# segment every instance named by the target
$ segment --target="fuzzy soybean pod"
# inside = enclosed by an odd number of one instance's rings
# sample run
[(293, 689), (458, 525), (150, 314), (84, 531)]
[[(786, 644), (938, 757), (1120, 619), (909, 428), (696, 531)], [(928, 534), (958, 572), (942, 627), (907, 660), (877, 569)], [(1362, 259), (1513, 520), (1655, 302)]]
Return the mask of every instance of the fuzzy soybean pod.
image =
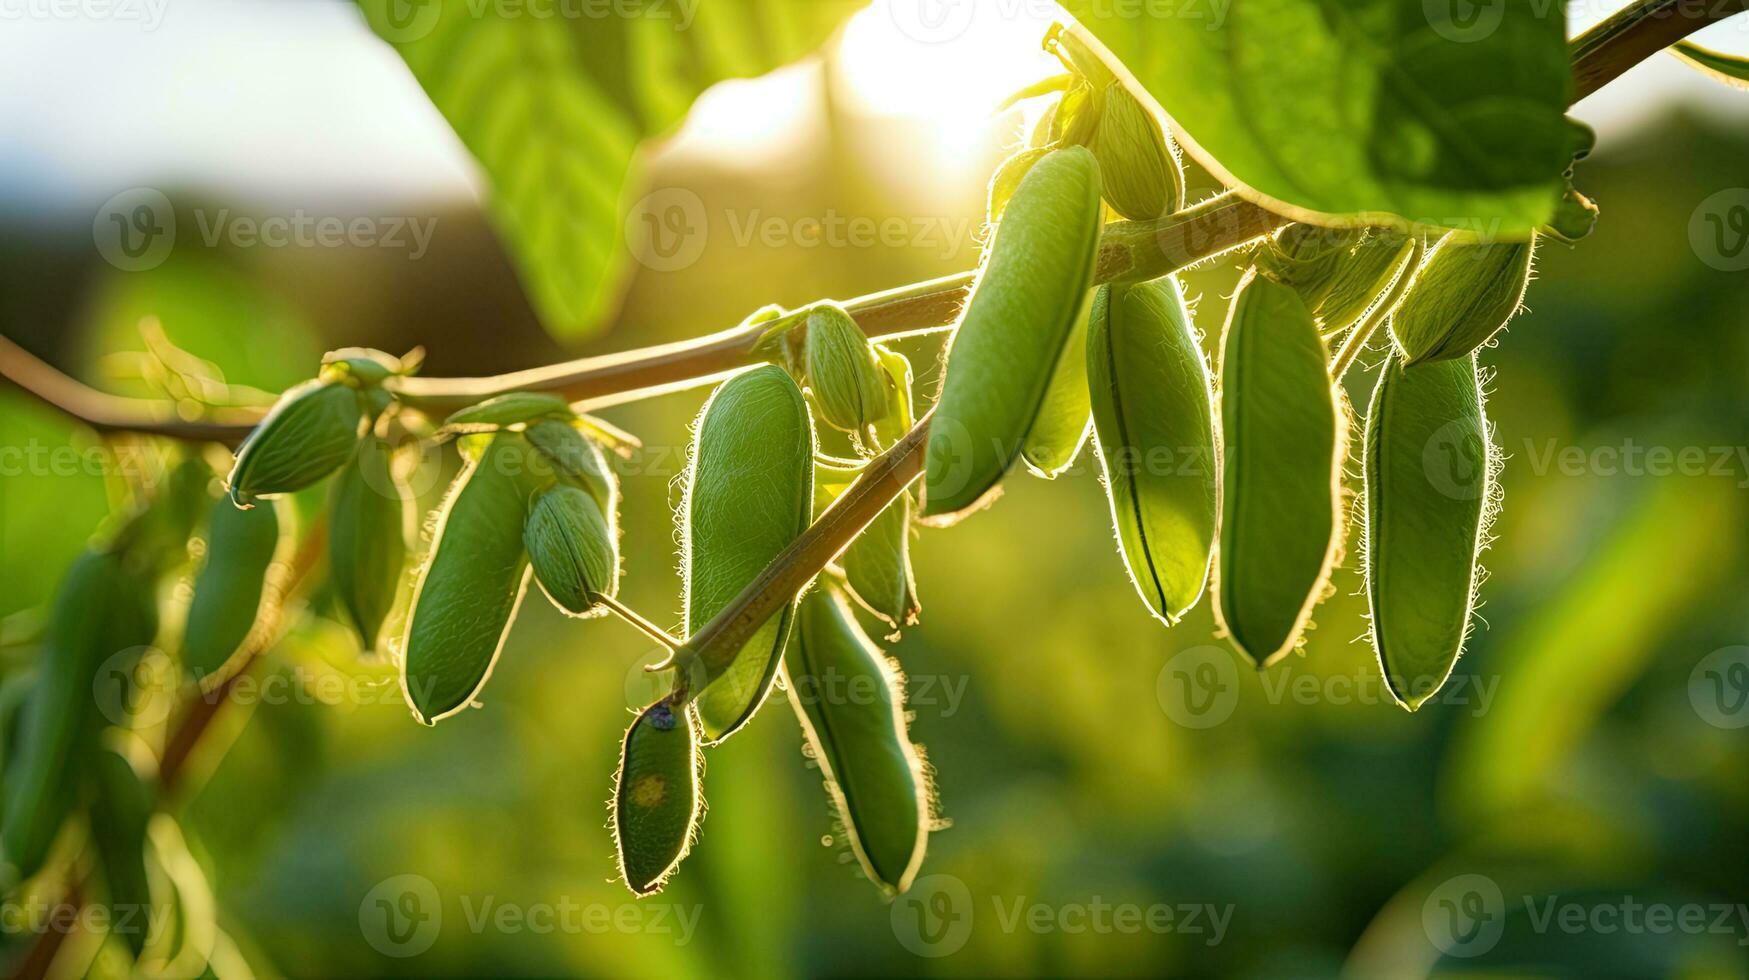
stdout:
[(906, 891), (925, 857), (929, 825), (929, 791), (922, 762), (906, 731), (903, 682), (881, 651), (863, 632), (843, 599), (827, 589), (814, 589), (801, 600), (796, 633), (785, 655), (788, 694), (855, 854), (867, 877), (889, 894)]
[(1294, 290), (1262, 276), (1249, 275), (1233, 299), (1225, 329), (1221, 370), (1222, 510), (1216, 568), (1215, 614), (1234, 644), (1260, 667), (1273, 663), (1295, 648), (1323, 591), (1341, 541), (1340, 467), (1344, 454), (1342, 420), (1327, 369), (1327, 354), (1312, 316)]
[(560, 396), (539, 392), (513, 392), (491, 398), (457, 410), (445, 420), (444, 429), (454, 432), (481, 432), (521, 423), (530, 423), (543, 418), (566, 418), (573, 415), (569, 404)]
[(1210, 378), (1177, 281), (1170, 277), (1132, 286), (1101, 286), (1096, 295), (1088, 337), (1088, 372), (1099, 453), (1121, 555), (1140, 596), (1156, 617), (1171, 626), (1200, 599), (1206, 584), (1220, 507)]
[(1176, 158), (1156, 117), (1119, 81), (1106, 86), (1098, 127), (1091, 143), (1104, 178), (1103, 196), (1113, 209), (1126, 218), (1140, 221), (1157, 219), (1177, 210), (1184, 195), (1183, 178)]
[(1477, 244), (1459, 243), (1449, 236), (1426, 261), (1391, 320), (1392, 333), (1407, 362), (1411, 365), (1434, 361), (1462, 359), (1491, 340), (1519, 309), (1531, 275), (1534, 246), (1532, 242)]
[(1485, 538), (1486, 513), (1493, 496), (1492, 450), (1481, 388), (1473, 357), (1408, 366), (1389, 358), (1375, 388), (1368, 412), (1364, 448), (1366, 523), (1366, 577), (1374, 644), (1389, 691), (1397, 702), (1412, 712), (1438, 691), (1456, 664), (1469, 628), (1477, 579), (1478, 556)]
[(155, 638), (158, 624), (153, 583), (134, 574), (120, 553), (92, 550), (76, 561), (59, 589), (45, 637), (36, 680), (22, 711), (16, 750), (6, 769), (3, 830), (0, 834), (0, 888), (7, 888), (39, 871), (58, 830), (75, 800), (73, 778), (85, 770), (79, 756), (94, 746), (97, 729), (102, 722), (93, 693), (99, 671), (114, 658), (134, 656)]
[(441, 509), (433, 536), (432, 552), (415, 585), (403, 649), (402, 690), (417, 719), (428, 725), (465, 709), (484, 686), (501, 651), (530, 577), (523, 536), (529, 502), (536, 488), (528, 475), (532, 450), (521, 432), (500, 432), (490, 436), (476, 460), (471, 460), (455, 481)]
[(1006, 159), (994, 172), (988, 186), (987, 199), (987, 220), (992, 226), (1000, 220), (1021, 181), (1034, 165), (1050, 151), (1048, 147), (1032, 146), (1018, 150)]
[(393, 471), (391, 447), (373, 436), (362, 439), (353, 458), (340, 472), (331, 491), (328, 520), (330, 578), (340, 603), (367, 649), (374, 649), (383, 624), (393, 606), (406, 560), (406, 521), (410, 492)]
[(226, 666), (245, 644), (261, 617), (267, 603), (272, 600), (269, 578), (282, 536), (279, 517), (274, 502), (264, 501), (247, 510), (236, 507), (230, 499), (221, 497), (211, 505), (204, 562), (196, 576), (184, 634), (183, 663), (186, 674), (199, 682), (210, 683), (225, 672)]
[(585, 490), (592, 495), (610, 522), (615, 521), (618, 507), (618, 492), (617, 481), (600, 449), (579, 430), (573, 418), (548, 418), (533, 422), (526, 427), (526, 437), (556, 480)]
[(95, 792), (90, 812), (90, 833), (100, 859), (109, 905), (113, 913), (111, 934), (123, 938), (136, 959), (144, 949), (158, 910), (152, 901), (149, 875), (146, 866), (147, 830), (154, 806), (154, 788), (139, 774), (127, 756), (109, 747), (96, 752), (90, 763)]
[(1094, 295), (1090, 290), (1057, 364), (1036, 418), (1022, 446), (1022, 457), (1029, 472), (1044, 479), (1054, 479), (1068, 469), (1077, 457), (1091, 430), (1091, 408), (1087, 368), (1087, 323)]
[(1053, 151), (1033, 166), (1020, 183), (995, 234), (978, 281), (953, 336), (926, 452), (922, 516), (937, 524), (951, 523), (989, 499), (1018, 456), (1035, 423), (1091, 285), (1100, 225), (1099, 170), (1091, 151), (1074, 146)]
[(349, 460), (367, 422), (367, 401), (362, 392), (338, 380), (316, 379), (287, 390), (239, 449), (227, 483), (233, 502), (246, 507), (258, 498), (289, 493), (303, 489), (334, 472)]
[[(815, 435), (800, 389), (783, 369), (769, 364), (732, 378), (717, 389), (701, 413), (684, 502), (684, 553), (687, 631), (694, 635), (718, 613), (807, 527), (812, 513)], [(693, 681), (693, 707), (705, 744), (716, 744), (740, 728), (757, 711), (772, 685), (793, 618), (794, 601), (780, 614), (767, 621), (729, 663), (704, 663), (704, 676)]]
[(551, 601), (562, 610), (574, 616), (585, 616), (599, 611), (602, 596), (612, 597), (618, 593), (619, 555), (616, 530), (602, 512), (599, 504), (587, 491), (564, 483), (539, 494), (525, 524), (524, 543), (537, 581)]
[(1346, 329), (1354, 324), (1378, 302), (1380, 297), (1399, 276), (1412, 276), (1415, 270), (1408, 265), (1415, 252), (1416, 239), (1399, 233), (1373, 231), (1366, 236), (1348, 252), (1346, 258), (1338, 265), (1321, 298), (1311, 306), (1322, 330), (1327, 333)]
[[(862, 605), (896, 631), (917, 622), (921, 611), (909, 550), (914, 498), (908, 490), (892, 501), (848, 547), (842, 559), (850, 590)], [(891, 445), (912, 427), (912, 368), (903, 355), (878, 344), (874, 347), (893, 385), (889, 416), (874, 427), (880, 445)]]
[(888, 382), (879, 360), (861, 329), (842, 307), (828, 303), (814, 307), (808, 315), (804, 342), (805, 378), (826, 422), (841, 430), (859, 433), (888, 414)]
[(621, 763), (616, 776), (613, 821), (619, 869), (628, 887), (640, 897), (657, 893), (690, 849), (703, 803), (698, 780), (700, 764), (697, 735), (687, 714), (661, 701), (643, 710), (628, 729), (622, 747)]

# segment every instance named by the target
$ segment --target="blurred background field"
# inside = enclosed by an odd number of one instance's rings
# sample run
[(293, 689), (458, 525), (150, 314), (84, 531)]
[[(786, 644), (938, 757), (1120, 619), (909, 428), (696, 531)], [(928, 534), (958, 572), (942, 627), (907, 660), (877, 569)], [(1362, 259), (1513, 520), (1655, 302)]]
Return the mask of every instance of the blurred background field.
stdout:
[[(232, 712), (184, 826), (217, 898), (217, 919), (258, 975), (1282, 975), (1466, 973), (1733, 976), (1749, 971), (1749, 666), (1749, 561), (1749, 271), (1722, 271), (1691, 247), (1690, 224), (1706, 199), (1749, 182), (1749, 95), (1700, 95), (1673, 64), (1646, 66), (1579, 109), (1602, 133), (1577, 182), (1603, 209), (1596, 233), (1577, 248), (1544, 247), (1524, 317), (1487, 353), (1505, 493), (1478, 628), (1452, 686), (1414, 717), (1386, 703), (1368, 647), (1359, 576), (1346, 561), (1304, 654), (1258, 676), (1215, 640), (1206, 602), (1171, 632), (1147, 617), (1115, 556), (1104, 497), (1087, 459), (1054, 483), (1017, 475), (994, 509), (914, 543), (924, 620), (897, 646), (947, 826), (931, 839), (921, 906), (964, 927), (919, 944), (915, 902), (886, 906), (847, 855), (787, 707), (777, 702), (707, 762), (708, 813), (696, 851), (663, 895), (637, 903), (615, 882), (605, 799), (650, 644), (612, 621), (571, 622), (530, 600), (479, 709), (428, 730), (413, 723), (386, 664), (359, 655), (318, 595), (315, 621), (272, 651), (260, 705)], [(99, 92), (99, 55), (51, 71), (40, 104), (0, 101), (0, 332), (94, 384), (126, 393), (143, 317), (237, 384), (275, 391), (309, 375), (323, 350), (344, 345), (428, 349), (427, 374), (480, 374), (686, 338), (732, 325), (758, 306), (854, 296), (975, 265), (985, 179), (1028, 120), (989, 112), (1005, 91), (1050, 70), (1035, 49), (1042, 23), (991, 20), (956, 53), (913, 52), (875, 12), (860, 16), (825, 61), (709, 94), (676, 144), (649, 161), (649, 187), (697, 194), (707, 224), (696, 262), (676, 270), (641, 269), (611, 330), (582, 348), (563, 347), (542, 333), (471, 194), (468, 164), (414, 85), (343, 4), (176, 6), (137, 51), (115, 26), (59, 42), (127, 52), (124, 69), (183, 68), (136, 91)], [(0, 399), (0, 614), (26, 623), (107, 510), (104, 476), (64, 462), (95, 440), (8, 387)], [(622, 468), (628, 601), (666, 626), (680, 619), (673, 510), (699, 389), (603, 412), (646, 443)], [(219, 213), (393, 216), (435, 223), (429, 249), (209, 246), (195, 230)], [(145, 273), (115, 270), (92, 247), (91, 214), (110, 195), (140, 185), (166, 192), (182, 230), (167, 262)], [(433, 946), (410, 958), (360, 920), (375, 887), (404, 874), (428, 880), (442, 919)], [(1441, 955), (1436, 921), (1442, 887), (1473, 874), (1498, 886), (1498, 932), (1480, 956)], [(1217, 332), (1237, 270), (1223, 261), (1185, 276), (1206, 341)], [(1705, 929), (1609, 928), (1623, 903), (1708, 909)], [(1099, 908), (1173, 909), (1171, 929), (1100, 928)], [(256, 73), (261, 103), (222, 93), (229, 72)], [(900, 228), (895, 248), (846, 237), (853, 227)], [(930, 384), (937, 342), (904, 345)], [(1571, 905), (1590, 912), (1577, 930), (1538, 917)], [(1701, 469), (1660, 466), (1650, 449), (1707, 460)], [(104, 159), (80, 112), (118, 141)], [(424, 489), (434, 502), (444, 461), (431, 460)], [(8, 672), (30, 656), (21, 645), (3, 651)], [(1364, 405), (1370, 371), (1350, 387)]]

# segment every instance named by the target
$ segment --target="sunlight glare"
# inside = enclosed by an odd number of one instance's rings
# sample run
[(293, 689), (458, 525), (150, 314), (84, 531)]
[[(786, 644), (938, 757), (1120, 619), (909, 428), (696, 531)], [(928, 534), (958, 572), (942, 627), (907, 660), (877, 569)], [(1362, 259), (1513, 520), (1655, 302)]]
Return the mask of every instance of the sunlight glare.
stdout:
[(945, 164), (960, 163), (979, 146), (993, 111), (1013, 90), (1062, 70), (1056, 60), (1042, 50), (1041, 41), (1053, 18), (1041, 14), (1042, 4), (976, 4), (959, 6), (940, 27), (918, 21), (916, 0), (879, 0), (849, 21), (840, 50), (840, 64), (849, 107), (858, 112), (925, 119), (936, 133)]

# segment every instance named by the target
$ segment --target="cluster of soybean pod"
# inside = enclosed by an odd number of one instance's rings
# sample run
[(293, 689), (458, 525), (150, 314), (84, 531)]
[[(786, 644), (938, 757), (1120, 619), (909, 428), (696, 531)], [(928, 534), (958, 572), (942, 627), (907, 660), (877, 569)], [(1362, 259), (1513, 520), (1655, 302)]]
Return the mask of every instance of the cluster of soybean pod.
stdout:
[[(4, 691), (4, 865), (8, 888), (39, 870), (68, 815), (86, 807), (112, 902), (143, 894), (142, 839), (154, 787), (91, 705), (96, 659), (155, 643), (157, 581), (198, 541), (191, 599), (177, 650), (188, 682), (212, 691), (269, 637), (294, 564), (280, 498), (333, 476), (325, 528), (329, 585), (368, 650), (392, 622), (406, 703), (428, 725), (477, 705), (532, 578), (554, 606), (577, 618), (613, 610), (675, 648), (669, 693), (637, 714), (625, 735), (611, 812), (621, 875), (637, 895), (657, 892), (691, 848), (704, 810), (702, 753), (740, 730), (782, 682), (860, 868), (886, 895), (905, 890), (919, 870), (935, 817), (930, 773), (908, 734), (902, 677), (863, 624), (893, 640), (920, 612), (907, 546), (914, 524), (944, 526), (988, 505), (1017, 464), (1046, 479), (1065, 471), (1092, 437), (1120, 555), (1149, 614), (1172, 626), (1209, 591), (1220, 631), (1259, 668), (1299, 647), (1348, 537), (1351, 413), (1340, 379), (1384, 324), (1392, 344), (1364, 417), (1359, 511), (1373, 644), (1391, 696), (1412, 711), (1441, 689), (1466, 640), (1495, 490), (1495, 460), (1476, 355), (1520, 308), (1535, 245), (1290, 223), (1246, 253), (1250, 266), (1227, 306), (1213, 373), (1177, 278), (1095, 284), (1099, 241), (1108, 220), (1156, 220), (1184, 206), (1178, 154), (1158, 120), (1076, 36), (1055, 30), (1046, 41), (1068, 70), (1014, 99), (1054, 99), (1028, 140), (992, 177), (985, 258), (953, 329), (933, 410), (918, 412), (908, 359), (865, 335), (838, 304), (755, 313), (767, 362), (720, 383), (698, 416), (681, 511), (685, 630), (690, 638), (722, 611), (881, 455), (928, 426), (920, 486), (903, 488), (829, 566), (727, 656), (699, 657), (619, 603), (618, 486), (603, 450), (619, 448), (614, 430), (550, 393), (508, 393), (456, 411), (430, 437), (454, 440), (464, 463), (430, 527), (427, 553), (410, 563), (411, 498), (385, 436), (411, 414), (384, 384), (418, 366), (371, 350), (334, 351), (316, 379), (287, 391), (238, 452), (223, 489), (199, 454), (190, 454), (149, 504), (118, 520), (66, 578), (51, 619), (43, 668)], [(1582, 235), (1595, 208), (1572, 191), (1560, 239)], [(828, 696), (860, 684), (877, 698)]]

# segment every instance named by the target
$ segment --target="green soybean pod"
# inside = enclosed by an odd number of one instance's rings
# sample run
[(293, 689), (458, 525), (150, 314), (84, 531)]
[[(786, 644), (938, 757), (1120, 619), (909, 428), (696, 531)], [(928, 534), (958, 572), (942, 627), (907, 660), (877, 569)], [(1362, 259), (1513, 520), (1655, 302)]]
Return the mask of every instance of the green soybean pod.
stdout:
[(525, 525), (524, 543), (537, 581), (554, 605), (571, 615), (583, 616), (600, 611), (601, 597), (618, 594), (619, 555), (616, 531), (589, 492), (563, 483), (542, 493), (536, 500)]
[(1481, 387), (1473, 357), (1408, 366), (1389, 358), (1372, 395), (1365, 429), (1366, 579), (1372, 617), (1372, 637), (1389, 690), (1398, 703), (1412, 712), (1437, 692), (1452, 671), (1468, 632), (1476, 587), (1478, 556), (1485, 538), (1486, 512), (1493, 495), (1492, 451)]
[(17, 750), (6, 771), (3, 829), (0, 833), (0, 888), (8, 887), (38, 872), (74, 799), (73, 777), (82, 770), (78, 754), (94, 740), (100, 719), (93, 693), (98, 673), (107, 660), (152, 643), (158, 627), (154, 583), (134, 574), (120, 553), (92, 549), (76, 560), (58, 591), (45, 636), (36, 682), (22, 711)]
[(1401, 233), (1373, 231), (1356, 244), (1337, 265), (1320, 298), (1310, 305), (1324, 332), (1343, 330), (1353, 325), (1377, 302), (1381, 294), (1401, 275), (1413, 275), (1415, 269), (1407, 268), (1416, 240)]
[(1091, 409), (1087, 368), (1087, 322), (1093, 295), (1090, 291), (1059, 359), (1034, 423), (1023, 444), (1021, 454), (1029, 472), (1044, 479), (1054, 479), (1072, 465), (1091, 431)]
[[(909, 490), (891, 502), (847, 548), (841, 562), (851, 591), (862, 605), (896, 631), (917, 622), (921, 611), (909, 552), (910, 530), (915, 501)], [(912, 427), (912, 370), (907, 357), (878, 343), (874, 347), (891, 381), (894, 395), (888, 417), (874, 427), (880, 445), (891, 445)]]
[(1327, 368), (1327, 353), (1313, 318), (1294, 290), (1261, 276), (1248, 275), (1234, 297), (1225, 328), (1221, 371), (1222, 513), (1217, 554), (1216, 618), (1236, 646), (1260, 667), (1277, 661), (1296, 646), (1324, 589), (1341, 540), (1340, 468), (1344, 455), (1342, 421)]
[(994, 172), (988, 186), (987, 197), (987, 222), (993, 225), (999, 221), (1020, 182), (1035, 164), (1050, 151), (1048, 147), (1034, 146), (1020, 149), (1008, 157)]
[(813, 308), (807, 317), (804, 343), (805, 377), (823, 418), (833, 427), (850, 432), (860, 432), (885, 417), (889, 409), (888, 381), (877, 356), (861, 329), (843, 308), (835, 304), (823, 303)]
[(1158, 120), (1120, 81), (1106, 86), (1098, 127), (1091, 144), (1103, 175), (1103, 196), (1114, 210), (1126, 218), (1139, 221), (1158, 219), (1177, 210), (1184, 194), (1182, 173)]
[(391, 446), (373, 436), (362, 439), (352, 460), (340, 472), (331, 491), (328, 519), (330, 577), (337, 597), (367, 649), (375, 649), (382, 626), (394, 604), (406, 559), (406, 524), (410, 492), (394, 472)]
[(788, 695), (859, 863), (868, 877), (890, 895), (906, 891), (921, 865), (928, 845), (930, 794), (920, 758), (906, 731), (903, 679), (863, 631), (842, 598), (827, 589), (815, 589), (801, 599), (797, 628), (785, 656)]
[(466, 708), (484, 686), (501, 651), (531, 576), (522, 536), (534, 487), (528, 474), (530, 447), (521, 433), (501, 432), (489, 437), (477, 460), (471, 460), (455, 481), (441, 509), (433, 536), (432, 552), (415, 585), (403, 647), (402, 688), (410, 707), (421, 723), (432, 724)]
[(1210, 378), (1177, 281), (1170, 277), (1132, 286), (1101, 286), (1096, 295), (1089, 329), (1087, 362), (1098, 448), (1120, 551), (1138, 594), (1156, 617), (1171, 626), (1200, 599), (1207, 582), (1220, 505)]
[[(732, 378), (718, 387), (701, 412), (684, 503), (684, 564), (687, 634), (697, 633), (809, 525), (813, 503), (814, 432), (802, 394), (787, 372), (768, 364)], [(790, 628), (795, 603), (763, 625), (726, 668), (694, 689), (693, 709), (705, 744), (716, 744), (734, 732), (754, 714), (770, 690)]]
[(643, 710), (628, 729), (623, 743), (621, 762), (616, 778), (613, 814), (619, 871), (629, 888), (639, 896), (656, 894), (690, 849), (703, 803), (698, 780), (700, 765), (696, 734), (689, 716), (661, 701)]
[(119, 934), (137, 960), (152, 932), (152, 919), (155, 914), (146, 862), (146, 845), (148, 826), (154, 807), (152, 787), (142, 778), (126, 755), (111, 748), (102, 748), (90, 762), (96, 797), (90, 809), (90, 832), (100, 859), (111, 916), (111, 935)]
[(1448, 236), (1426, 261), (1391, 319), (1392, 333), (1407, 362), (1412, 365), (1431, 361), (1461, 359), (1488, 342), (1503, 328), (1520, 307), (1531, 275), (1534, 246), (1532, 242), (1478, 244), (1464, 244)]
[(614, 519), (618, 506), (618, 492), (617, 481), (599, 447), (582, 433), (573, 419), (543, 419), (530, 424), (526, 430), (526, 437), (557, 480), (584, 489), (590, 493), (610, 520)]
[(349, 459), (367, 424), (366, 404), (359, 390), (337, 381), (315, 379), (287, 390), (239, 449), (227, 484), (234, 503), (245, 507), (260, 497), (291, 493), (311, 485), (338, 469)]
[(444, 429), (452, 431), (486, 431), (547, 418), (568, 418), (572, 416), (570, 405), (560, 396), (538, 392), (511, 392), (491, 398), (456, 411), (445, 420)]
[(204, 562), (196, 575), (184, 633), (183, 666), (187, 675), (203, 683), (223, 675), (228, 664), (247, 641), (278, 585), (269, 581), (282, 536), (276, 506), (269, 500), (244, 511), (222, 496), (211, 505)]
[(1014, 462), (1035, 422), (1091, 284), (1100, 227), (1099, 170), (1091, 152), (1076, 146), (1053, 151), (1034, 165), (1021, 182), (996, 233), (970, 299), (953, 336), (926, 452), (922, 516), (934, 523), (951, 523), (988, 499)]

